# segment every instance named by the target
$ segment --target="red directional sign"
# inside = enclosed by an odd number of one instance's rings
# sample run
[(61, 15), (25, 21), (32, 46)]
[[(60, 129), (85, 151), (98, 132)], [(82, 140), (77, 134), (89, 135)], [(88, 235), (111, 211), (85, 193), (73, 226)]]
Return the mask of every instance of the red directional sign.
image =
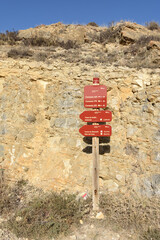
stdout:
[(105, 111), (100, 111), (96, 110), (98, 111), (94, 110), (96, 111), (84, 111), (84, 112), (80, 114), (80, 119), (81, 119), (85, 122), (110, 122), (112, 119), (112, 112), (107, 110)]
[(111, 136), (111, 126), (109, 125), (85, 125), (79, 129), (79, 131), (83, 136), (92, 137), (106, 137)]
[(107, 87), (104, 85), (89, 85), (84, 87), (84, 107), (89, 108), (105, 108), (107, 105)]

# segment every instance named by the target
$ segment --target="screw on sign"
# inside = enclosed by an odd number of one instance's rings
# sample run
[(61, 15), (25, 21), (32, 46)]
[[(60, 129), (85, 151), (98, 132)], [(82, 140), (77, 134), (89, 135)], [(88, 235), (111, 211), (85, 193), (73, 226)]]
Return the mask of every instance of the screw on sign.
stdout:
[(99, 85), (99, 78), (97, 77), (93, 79), (93, 85), (87, 86), (84, 87), (84, 107), (89, 108), (93, 108), (93, 109), (97, 108), (98, 110), (90, 111), (85, 111), (81, 114), (80, 115), (80, 119), (81, 119), (85, 122), (89, 122), (94, 124), (92, 125), (85, 125), (79, 129), (79, 132), (84, 136), (88, 137), (92, 137), (92, 144), (93, 164), (93, 195), (92, 193), (93, 199), (93, 210), (99, 211), (99, 137), (107, 137), (111, 136), (112, 132), (111, 126), (109, 125), (100, 125), (97, 123), (104, 122), (110, 122), (112, 119), (112, 113), (109, 111), (99, 110), (101, 108), (105, 108), (107, 105), (107, 87), (104, 85)]

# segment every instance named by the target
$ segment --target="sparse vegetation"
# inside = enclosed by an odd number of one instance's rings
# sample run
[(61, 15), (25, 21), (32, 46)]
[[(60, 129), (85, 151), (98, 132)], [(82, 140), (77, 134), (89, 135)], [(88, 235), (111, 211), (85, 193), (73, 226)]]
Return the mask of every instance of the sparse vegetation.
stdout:
[(56, 43), (56, 45), (61, 47), (65, 49), (78, 48), (78, 46), (76, 42), (72, 40), (67, 40), (69, 41)]
[(14, 216), (9, 220), (7, 224), (8, 228), (14, 232), (18, 237), (28, 237), (38, 239), (43, 239), (44, 236), (50, 238), (54, 237), (62, 233), (66, 234), (70, 228), (72, 224), (78, 224), (79, 220), (83, 218), (85, 207), (86, 209), (86, 202), (81, 202), (76, 200), (76, 196), (74, 195), (62, 193), (60, 194), (52, 193), (50, 194), (45, 194), (45, 196), (40, 198), (35, 198), (24, 207), (18, 210)]
[(107, 30), (101, 32), (100, 35), (100, 43), (113, 43), (120, 39), (121, 25), (117, 28), (114, 28), (114, 26), (109, 27)]
[[(33, 187), (29, 187), (25, 179), (17, 182), (14, 186), (10, 187), (6, 185), (2, 184), (0, 189), (1, 193), (0, 204), (0, 211), (1, 215), (9, 217), (7, 222), (3, 223), (3, 227), (7, 228), (19, 237), (24, 237), (28, 238), (41, 239), (47, 238), (48, 239), (58, 236), (60, 234), (67, 234), (73, 225), (78, 225), (80, 220), (84, 218), (89, 221), (88, 217), (91, 210), (91, 199), (89, 198), (86, 200), (81, 199), (77, 200), (76, 195), (63, 192), (60, 194), (52, 192), (53, 193), (40, 193), (37, 198), (34, 194), (37, 190)], [(134, 229), (142, 240), (147, 240), (151, 239), (158, 240), (160, 235), (160, 230), (158, 226), (160, 219), (160, 204), (159, 199), (155, 198), (151, 199), (143, 198), (139, 198), (134, 195), (130, 195), (126, 196), (122, 194), (118, 195), (107, 194), (101, 195), (100, 202), (100, 210), (104, 213), (106, 217), (105, 221), (109, 222), (111, 226), (120, 228), (121, 229)], [(32, 189), (33, 193), (27, 201), (28, 192)]]
[(32, 57), (34, 53), (32, 53), (34, 52), (30, 50), (26, 48), (27, 49), (17, 48), (11, 48), (13, 49), (9, 50), (8, 55), (8, 57), (15, 58), (15, 59), (20, 57), (21, 58), (25, 58)]
[(153, 35), (147, 36), (149, 35), (143, 35), (143, 36), (139, 38), (136, 42), (136, 46), (138, 47), (139, 45), (139, 47), (143, 46), (147, 46), (147, 44), (151, 41), (160, 41), (160, 35)]
[(152, 22), (146, 23), (146, 27), (150, 30), (159, 30), (160, 28), (160, 26), (157, 22), (153, 21)]
[(25, 193), (24, 188), (26, 184), (26, 181), (22, 180), (20, 181), (19, 181), (13, 186), (12, 187), (5, 183), (5, 181), (1, 181), (0, 184), (0, 215), (4, 214), (8, 214), (16, 209), (20, 204), (21, 198), (23, 198), (25, 197)]
[(18, 31), (8, 31), (8, 30), (4, 33), (0, 33), (0, 45), (2, 45), (6, 43), (8, 43), (10, 45), (15, 45), (18, 40), (19, 40), (18, 37)]
[(69, 40), (65, 42), (64, 41), (60, 42), (55, 41), (50, 39), (46, 39), (42, 37), (36, 37), (32, 38), (24, 39), (23, 42), (25, 46), (44, 46), (48, 47), (49, 46), (53, 46), (57, 47), (59, 46), (65, 49), (77, 48), (78, 47), (77, 43), (72, 40)]
[(67, 194), (63, 191), (61, 194), (55, 193), (43, 193), (36, 197), (32, 195), (30, 200), (26, 202), (27, 191), (31, 189), (34, 190), (34, 187), (26, 186), (26, 182), (23, 180), (17, 182), (14, 186), (10, 187), (3, 183), (0, 187), (0, 191), (2, 198), (0, 198), (0, 214), (10, 216), (8, 221), (3, 224), (3, 226), (11, 231), (19, 237), (24, 237), (38, 239), (44, 239), (44, 237), (52, 238), (62, 233), (66, 234), (70, 228), (74, 224), (79, 224), (80, 219), (89, 211), (90, 207), (90, 198), (86, 201), (76, 200), (76, 195), (72, 194)]
[(102, 195), (101, 200), (101, 207), (105, 213), (110, 222), (115, 223), (124, 228), (134, 227), (138, 230), (146, 229), (147, 226), (153, 227), (158, 226), (160, 219), (160, 203), (158, 198), (151, 199), (147, 198), (142, 198), (144, 197), (139, 198), (133, 195), (131, 195), (127, 197), (125, 195), (121, 194), (117, 196), (113, 195)]
[(36, 54), (35, 59), (37, 61), (45, 61), (47, 58), (47, 53), (43, 52), (40, 52)]
[(109, 27), (114, 27), (115, 25), (115, 21), (112, 21), (108, 23), (108, 27), (111, 28)]
[(141, 235), (140, 239), (143, 240), (159, 240), (160, 238), (160, 229), (156, 228), (158, 229), (152, 228), (150, 228), (142, 234)]
[(41, 37), (31, 37), (33, 38), (29, 38), (23, 39), (23, 42), (25, 46), (51, 46), (55, 44), (54, 41), (49, 40), (51, 39), (48, 39)]
[(87, 25), (87, 26), (91, 26), (98, 27), (98, 26), (99, 25), (94, 22), (89, 22)]

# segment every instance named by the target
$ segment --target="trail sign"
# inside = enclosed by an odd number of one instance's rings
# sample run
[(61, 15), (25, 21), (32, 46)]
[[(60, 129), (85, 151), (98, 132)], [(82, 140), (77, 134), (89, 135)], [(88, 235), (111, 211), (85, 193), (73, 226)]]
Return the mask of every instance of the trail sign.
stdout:
[(92, 177), (93, 185), (93, 192), (92, 196), (93, 202), (93, 210), (99, 211), (99, 137), (106, 137), (111, 136), (111, 134), (112, 130), (110, 125), (100, 125), (97, 123), (104, 122), (110, 122), (112, 119), (112, 114), (110, 111), (98, 110), (101, 108), (105, 108), (107, 105), (107, 87), (104, 85), (99, 85), (99, 76), (98, 78), (97, 76), (93, 78), (93, 85), (85, 86), (84, 89), (84, 107), (89, 108), (97, 109), (93, 111), (84, 111), (80, 116), (81, 119), (86, 122), (91, 122), (94, 124), (92, 125), (85, 125), (79, 129), (79, 132), (84, 136), (88, 137), (92, 137), (92, 146), (93, 162), (92, 171), (93, 179)]
[(84, 111), (84, 112), (80, 114), (80, 119), (84, 121), (85, 122), (110, 122), (112, 119), (112, 112), (107, 110), (103, 111), (100, 111), (96, 110), (94, 111)]
[(109, 125), (85, 125), (79, 129), (79, 131), (83, 136), (92, 137), (106, 137), (111, 136), (111, 126)]
[(105, 108), (107, 105), (107, 87), (104, 85), (89, 85), (84, 87), (84, 107), (89, 108)]

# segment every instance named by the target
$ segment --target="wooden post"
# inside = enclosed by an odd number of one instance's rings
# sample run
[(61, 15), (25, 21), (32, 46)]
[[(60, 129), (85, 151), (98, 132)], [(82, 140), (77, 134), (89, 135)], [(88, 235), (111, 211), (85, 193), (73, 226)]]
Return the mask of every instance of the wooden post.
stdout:
[(93, 209), (94, 211), (98, 211), (99, 209), (99, 138), (97, 137), (93, 137), (92, 140), (92, 146), (93, 162)]

